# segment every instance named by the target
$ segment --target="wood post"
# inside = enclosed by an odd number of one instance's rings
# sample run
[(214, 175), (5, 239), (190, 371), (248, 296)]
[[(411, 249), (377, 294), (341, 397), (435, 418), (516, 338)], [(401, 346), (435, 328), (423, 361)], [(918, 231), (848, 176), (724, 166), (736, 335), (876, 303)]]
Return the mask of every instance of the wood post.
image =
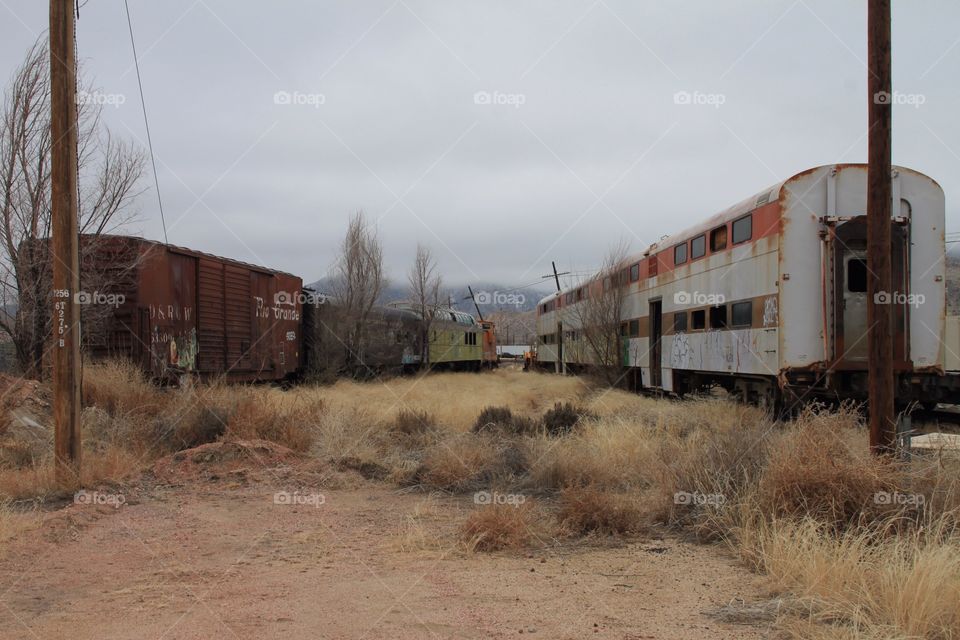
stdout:
[(878, 455), (892, 452), (896, 440), (895, 387), (893, 366), (892, 311), (896, 292), (892, 291), (891, 264), (892, 165), (891, 154), (891, 119), (892, 105), (890, 0), (868, 0), (868, 88), (869, 100), (867, 222), (868, 297), (867, 302), (868, 338), (868, 376), (870, 435), (870, 449)]
[(80, 319), (77, 297), (79, 293), (78, 204), (78, 143), (76, 87), (75, 28), (74, 0), (50, 0), (50, 12), (51, 152), (52, 214), (53, 328), (52, 371), (56, 477), (60, 487), (78, 486), (81, 458), (80, 421)]

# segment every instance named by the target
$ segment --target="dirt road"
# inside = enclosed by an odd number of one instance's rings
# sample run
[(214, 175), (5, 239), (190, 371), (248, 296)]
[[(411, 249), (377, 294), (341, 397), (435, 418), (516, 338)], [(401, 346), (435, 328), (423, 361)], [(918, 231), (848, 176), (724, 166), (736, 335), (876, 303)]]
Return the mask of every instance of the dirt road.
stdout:
[(497, 638), (518, 636), (555, 639), (760, 638), (766, 629), (717, 623), (702, 613), (737, 598), (751, 600), (762, 596), (757, 580), (716, 548), (687, 544), (670, 538), (621, 543), (558, 545), (527, 553), (475, 554), (456, 547), (454, 530), (471, 503), (455, 498), (430, 499), (360, 480), (322, 491), (322, 499), (307, 492), (276, 504), (277, 483), (219, 480), (191, 484), (134, 489), (111, 502), (105, 491), (89, 500), (104, 504), (73, 504), (46, 515), (41, 525), (8, 543), (0, 561), (0, 638), (147, 638), (162, 639), (237, 638)]

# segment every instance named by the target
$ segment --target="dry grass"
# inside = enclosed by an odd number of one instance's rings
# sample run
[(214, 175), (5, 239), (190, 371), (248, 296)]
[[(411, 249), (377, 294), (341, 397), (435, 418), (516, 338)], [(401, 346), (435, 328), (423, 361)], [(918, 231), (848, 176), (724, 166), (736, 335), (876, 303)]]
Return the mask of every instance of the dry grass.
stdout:
[(134, 414), (141, 417), (156, 415), (165, 403), (164, 392), (145, 379), (140, 369), (127, 360), (117, 360), (85, 365), (82, 387), (82, 401), (84, 406), (96, 406), (112, 415)]
[(468, 550), (484, 552), (523, 548), (536, 545), (543, 546), (551, 535), (546, 524), (549, 520), (541, 510), (536, 507), (532, 501), (526, 501), (520, 504), (489, 504), (472, 511), (465, 519), (460, 530), (461, 539)]
[(764, 513), (776, 518), (803, 517), (808, 516), (839, 529), (858, 522), (875, 519), (879, 508), (874, 498), (879, 492), (892, 492), (905, 469), (898, 463), (880, 464), (869, 454), (865, 433), (857, 428), (857, 418), (851, 410), (828, 413), (810, 410), (804, 413), (779, 440), (767, 458), (756, 488), (757, 507)]
[(273, 389), (258, 389), (248, 391), (240, 400), (235, 411), (229, 417), (226, 427), (226, 436), (245, 439), (262, 439), (277, 443), (301, 452), (308, 450), (313, 444), (313, 433), (323, 414), (324, 404), (323, 400), (315, 395), (298, 391), (292, 391), (285, 394), (278, 393)]
[(417, 473), (417, 481), (425, 487), (450, 491), (468, 491), (489, 485), (497, 462), (497, 452), (490, 439), (470, 434), (457, 434), (454, 436), (445, 438), (432, 445), (424, 452), (422, 465)]
[[(302, 386), (287, 392), (271, 387), (202, 385), (180, 390), (157, 390), (131, 368), (116, 363), (87, 367), (84, 392), (85, 485), (122, 481), (162, 454), (221, 438), (263, 438), (309, 454), (325, 462), (396, 484), (452, 493), (482, 490), (538, 495), (540, 503), (498, 504), (472, 509), (459, 531), (442, 540), (476, 550), (512, 549), (542, 544), (556, 535), (632, 535), (655, 523), (707, 540), (725, 540), (751, 567), (769, 574), (785, 599), (803, 603), (780, 621), (780, 626), (798, 637), (874, 638), (960, 638), (960, 536), (960, 463), (919, 459), (910, 464), (879, 463), (867, 453), (865, 431), (853, 410), (809, 411), (785, 426), (754, 409), (715, 399), (670, 402), (597, 387), (582, 379), (508, 370), (479, 375), (445, 373), (368, 382), (340, 381), (325, 387)], [(53, 438), (36, 437), (28, 443), (5, 416), (0, 422), (8, 431), (0, 445), (0, 498), (40, 497), (55, 493), (49, 456)], [(411, 549), (438, 548), (431, 502), (401, 525), (401, 546)], [(877, 495), (923, 496), (923, 504), (879, 501)], [(550, 418), (555, 435), (543, 428), (545, 414), (560, 405)]]
[(110, 484), (121, 483), (139, 473), (142, 463), (133, 453), (118, 447), (113, 447), (100, 451), (84, 451), (80, 477), (66, 487), (59, 486), (56, 480), (52, 458), (21, 468), (0, 470), (0, 496), (11, 500), (34, 499), (44, 499), (52, 497), (63, 497), (82, 487), (90, 487), (105, 483)]
[(643, 516), (634, 497), (601, 490), (593, 486), (585, 488), (568, 488), (561, 493), (558, 517), (562, 529), (577, 535), (595, 534), (604, 535), (624, 535), (638, 532), (642, 527)]
[[(960, 533), (933, 522), (931, 529), (916, 531), (909, 535), (891, 537), (887, 534), (895, 522), (879, 522), (865, 528), (849, 530), (838, 534), (828, 525), (810, 518), (798, 521), (786, 520), (759, 522), (749, 554), (756, 566), (770, 575), (780, 589), (794, 594), (808, 603), (813, 619), (830, 625), (817, 631), (825, 637), (955, 638), (960, 636)], [(791, 620), (785, 625), (804, 637), (812, 629), (801, 620)]]

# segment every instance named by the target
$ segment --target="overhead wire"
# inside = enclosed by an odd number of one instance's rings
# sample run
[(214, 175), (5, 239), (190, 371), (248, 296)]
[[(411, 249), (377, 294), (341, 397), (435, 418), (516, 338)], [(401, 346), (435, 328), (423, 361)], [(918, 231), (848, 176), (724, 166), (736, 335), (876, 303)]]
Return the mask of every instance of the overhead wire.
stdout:
[(145, 102), (138, 57), (137, 56), (134, 35), (128, 2), (128, 0), (124, 0), (124, 4), (135, 67), (142, 110), (149, 152), (150, 154), (157, 197), (163, 230), (164, 238), (164, 243), (169, 243), (167, 234), (161, 194), (159, 184), (154, 151)]

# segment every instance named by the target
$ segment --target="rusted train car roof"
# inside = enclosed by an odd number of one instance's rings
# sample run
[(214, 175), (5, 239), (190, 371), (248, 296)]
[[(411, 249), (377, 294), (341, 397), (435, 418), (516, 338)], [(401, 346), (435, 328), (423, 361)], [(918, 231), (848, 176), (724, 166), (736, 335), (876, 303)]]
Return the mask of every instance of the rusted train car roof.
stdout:
[[(747, 213), (767, 203), (779, 200), (784, 185), (796, 179), (821, 169), (832, 168), (867, 167), (862, 163), (832, 163), (812, 167), (796, 173), (742, 200), (679, 232), (671, 234), (652, 244), (641, 252), (628, 255), (618, 265), (618, 269), (643, 260), (649, 256), (683, 242), (701, 233), (705, 233), (717, 226)], [(538, 306), (595, 280), (600, 274), (598, 273), (572, 287), (565, 287), (560, 291), (546, 295), (537, 302)], [(917, 170), (901, 165), (892, 166), (898, 171), (905, 171), (926, 177), (939, 187), (935, 180)]]
[[(272, 275), (281, 275), (299, 279), (299, 276), (286, 272), (230, 258), (220, 256), (180, 246), (147, 239), (142, 237), (116, 234), (101, 234), (98, 239), (114, 239), (119, 241), (159, 247), (181, 254), (206, 258)], [(88, 235), (80, 237), (93, 237)]]

